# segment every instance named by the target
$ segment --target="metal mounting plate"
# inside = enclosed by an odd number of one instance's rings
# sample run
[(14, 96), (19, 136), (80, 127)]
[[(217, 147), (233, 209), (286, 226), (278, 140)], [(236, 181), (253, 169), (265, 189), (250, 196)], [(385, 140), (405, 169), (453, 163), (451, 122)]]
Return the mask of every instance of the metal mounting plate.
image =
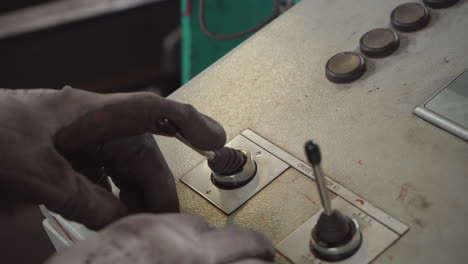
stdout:
[[(342, 261), (332, 263), (346, 263), (355, 264), (369, 263), (400, 237), (399, 235), (374, 219), (370, 216), (344, 200), (338, 196), (332, 201), (334, 207), (347, 215), (352, 217), (358, 221), (363, 239), (360, 249), (351, 257)], [(323, 210), (321, 210), (311, 217), (302, 225), (277, 245), (276, 250), (294, 263), (309, 263), (313, 264), (324, 263), (330, 263), (316, 258), (309, 249), (309, 243), (311, 236), (311, 232)]]
[(225, 213), (230, 214), (241, 206), (262, 189), (286, 170), (290, 166), (264, 149), (260, 147), (242, 135), (238, 135), (225, 146), (231, 147), (241, 147), (246, 149), (251, 152), (257, 165), (257, 171), (255, 177), (246, 185), (237, 189), (229, 190), (220, 189), (213, 184), (211, 180), (211, 170), (208, 166), (206, 161), (203, 162), (181, 178), (181, 181), (187, 185)]

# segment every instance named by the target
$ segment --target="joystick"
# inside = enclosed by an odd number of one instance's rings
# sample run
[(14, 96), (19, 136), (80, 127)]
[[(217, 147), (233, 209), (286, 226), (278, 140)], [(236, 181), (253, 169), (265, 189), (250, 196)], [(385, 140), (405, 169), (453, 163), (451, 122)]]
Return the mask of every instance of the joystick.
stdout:
[(257, 168), (251, 153), (247, 149), (223, 147), (222, 149), (214, 152), (215, 154), (214, 158), (208, 160), (208, 165), (212, 171), (212, 181), (215, 186), (222, 189), (234, 189), (242, 187), (252, 180), (256, 173)]
[(328, 261), (337, 261), (345, 259), (353, 255), (360, 247), (362, 242), (362, 238), (359, 226), (356, 220), (343, 214), (338, 210), (333, 208), (329, 197), (328, 190), (325, 179), (322, 172), (321, 163), (321, 153), (318, 145), (312, 141), (305, 143), (305, 151), (308, 159), (312, 166), (317, 183), (319, 193), (324, 209), (311, 233), (310, 248), (311, 252), (319, 258)]
[(156, 125), (159, 130), (167, 135), (175, 137), (184, 144), (200, 154), (206, 157), (208, 161), (208, 165), (212, 171), (211, 178), (214, 185), (223, 189), (233, 189), (241, 187), (245, 185), (252, 180), (256, 173), (256, 165), (251, 154), (248, 150), (241, 148), (234, 148), (224, 147), (216, 151), (205, 151), (196, 148), (187, 141), (178, 131), (174, 124), (166, 118), (164, 118), (157, 121)]

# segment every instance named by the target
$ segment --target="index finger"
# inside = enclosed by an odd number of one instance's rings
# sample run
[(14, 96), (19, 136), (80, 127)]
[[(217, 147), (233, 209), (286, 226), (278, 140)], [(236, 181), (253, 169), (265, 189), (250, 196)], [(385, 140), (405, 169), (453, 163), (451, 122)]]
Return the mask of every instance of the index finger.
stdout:
[[(188, 141), (194, 146), (202, 150), (216, 150), (224, 146), (226, 137), (223, 127), (218, 122), (196, 110), (192, 105), (181, 103), (147, 92), (108, 94), (98, 94), (65, 87), (61, 92), (56, 94), (62, 107), (60, 118), (64, 124), (55, 136), (55, 141), (62, 151), (71, 151), (86, 144), (100, 142), (117, 138), (138, 135), (147, 132), (165, 135), (157, 128), (156, 124), (159, 119), (167, 118), (173, 122)], [(65, 111), (62, 106), (67, 106)]]

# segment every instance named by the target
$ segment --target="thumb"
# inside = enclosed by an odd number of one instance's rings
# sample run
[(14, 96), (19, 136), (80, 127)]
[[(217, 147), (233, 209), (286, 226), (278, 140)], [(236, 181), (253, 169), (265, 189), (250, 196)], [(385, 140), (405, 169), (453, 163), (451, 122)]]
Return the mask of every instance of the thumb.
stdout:
[[(65, 88), (54, 96), (62, 97), (56, 100), (66, 107), (65, 117), (61, 117), (61, 120), (68, 120), (57, 133), (55, 137), (56, 145), (64, 152), (68, 152), (86, 144), (100, 142), (123, 137), (139, 135), (148, 132), (159, 134), (165, 134), (157, 128), (157, 120), (167, 118), (173, 122), (188, 141), (196, 147), (205, 150), (215, 150), (224, 146), (226, 138), (225, 132), (222, 126), (214, 120), (198, 111), (191, 105), (169, 100), (149, 92), (102, 94), (98, 94), (70, 88)], [(63, 112), (64, 106), (57, 112)]]
[(69, 163), (60, 155), (56, 151), (45, 157), (49, 165), (48, 173), (53, 175), (50, 175), (50, 179), (60, 179), (53, 182), (49, 182), (45, 188), (38, 188), (42, 193), (37, 194), (40, 200), (39, 202), (44, 204), (49, 209), (57, 213), (70, 220), (78, 222), (83, 224), (89, 228), (96, 230), (101, 228), (115, 220), (125, 215), (127, 210), (120, 200), (111, 193), (100, 186), (93, 183), (84, 176), (73, 170)]

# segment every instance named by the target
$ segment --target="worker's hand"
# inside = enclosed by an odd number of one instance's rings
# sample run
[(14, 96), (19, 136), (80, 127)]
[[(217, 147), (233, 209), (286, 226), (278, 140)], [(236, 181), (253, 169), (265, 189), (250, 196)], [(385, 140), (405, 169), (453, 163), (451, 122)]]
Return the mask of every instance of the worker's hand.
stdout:
[(274, 251), (267, 239), (258, 233), (247, 229), (232, 226), (219, 229), (215, 229), (197, 217), (179, 214), (168, 214), (164, 215), (137, 215), (122, 219), (86, 240), (78, 243), (52, 257), (47, 263), (52, 264), (66, 263), (73, 264), (83, 263), (96, 264), (112, 263), (131, 264), (135, 263), (144, 264), (177, 263), (202, 263), (206, 264), (223, 263), (250, 264), (262, 264), (273, 263)]
[[(225, 142), (225, 134), (223, 128), (215, 121), (199, 112), (192, 106), (165, 99), (152, 93), (110, 94), (103, 95), (75, 89), (67, 87), (61, 90), (38, 89), (34, 90), (0, 90), (0, 199), (15, 202), (30, 202), (41, 204), (69, 219), (80, 222), (93, 229), (97, 229), (130, 212), (177, 212), (179, 208), (173, 177), (152, 136), (144, 132), (160, 134), (155, 124), (161, 118), (167, 118), (175, 124), (186, 139), (199, 149), (212, 150), (221, 148)], [(103, 168), (121, 190), (120, 200), (103, 187), (106, 182), (102, 175)]]

